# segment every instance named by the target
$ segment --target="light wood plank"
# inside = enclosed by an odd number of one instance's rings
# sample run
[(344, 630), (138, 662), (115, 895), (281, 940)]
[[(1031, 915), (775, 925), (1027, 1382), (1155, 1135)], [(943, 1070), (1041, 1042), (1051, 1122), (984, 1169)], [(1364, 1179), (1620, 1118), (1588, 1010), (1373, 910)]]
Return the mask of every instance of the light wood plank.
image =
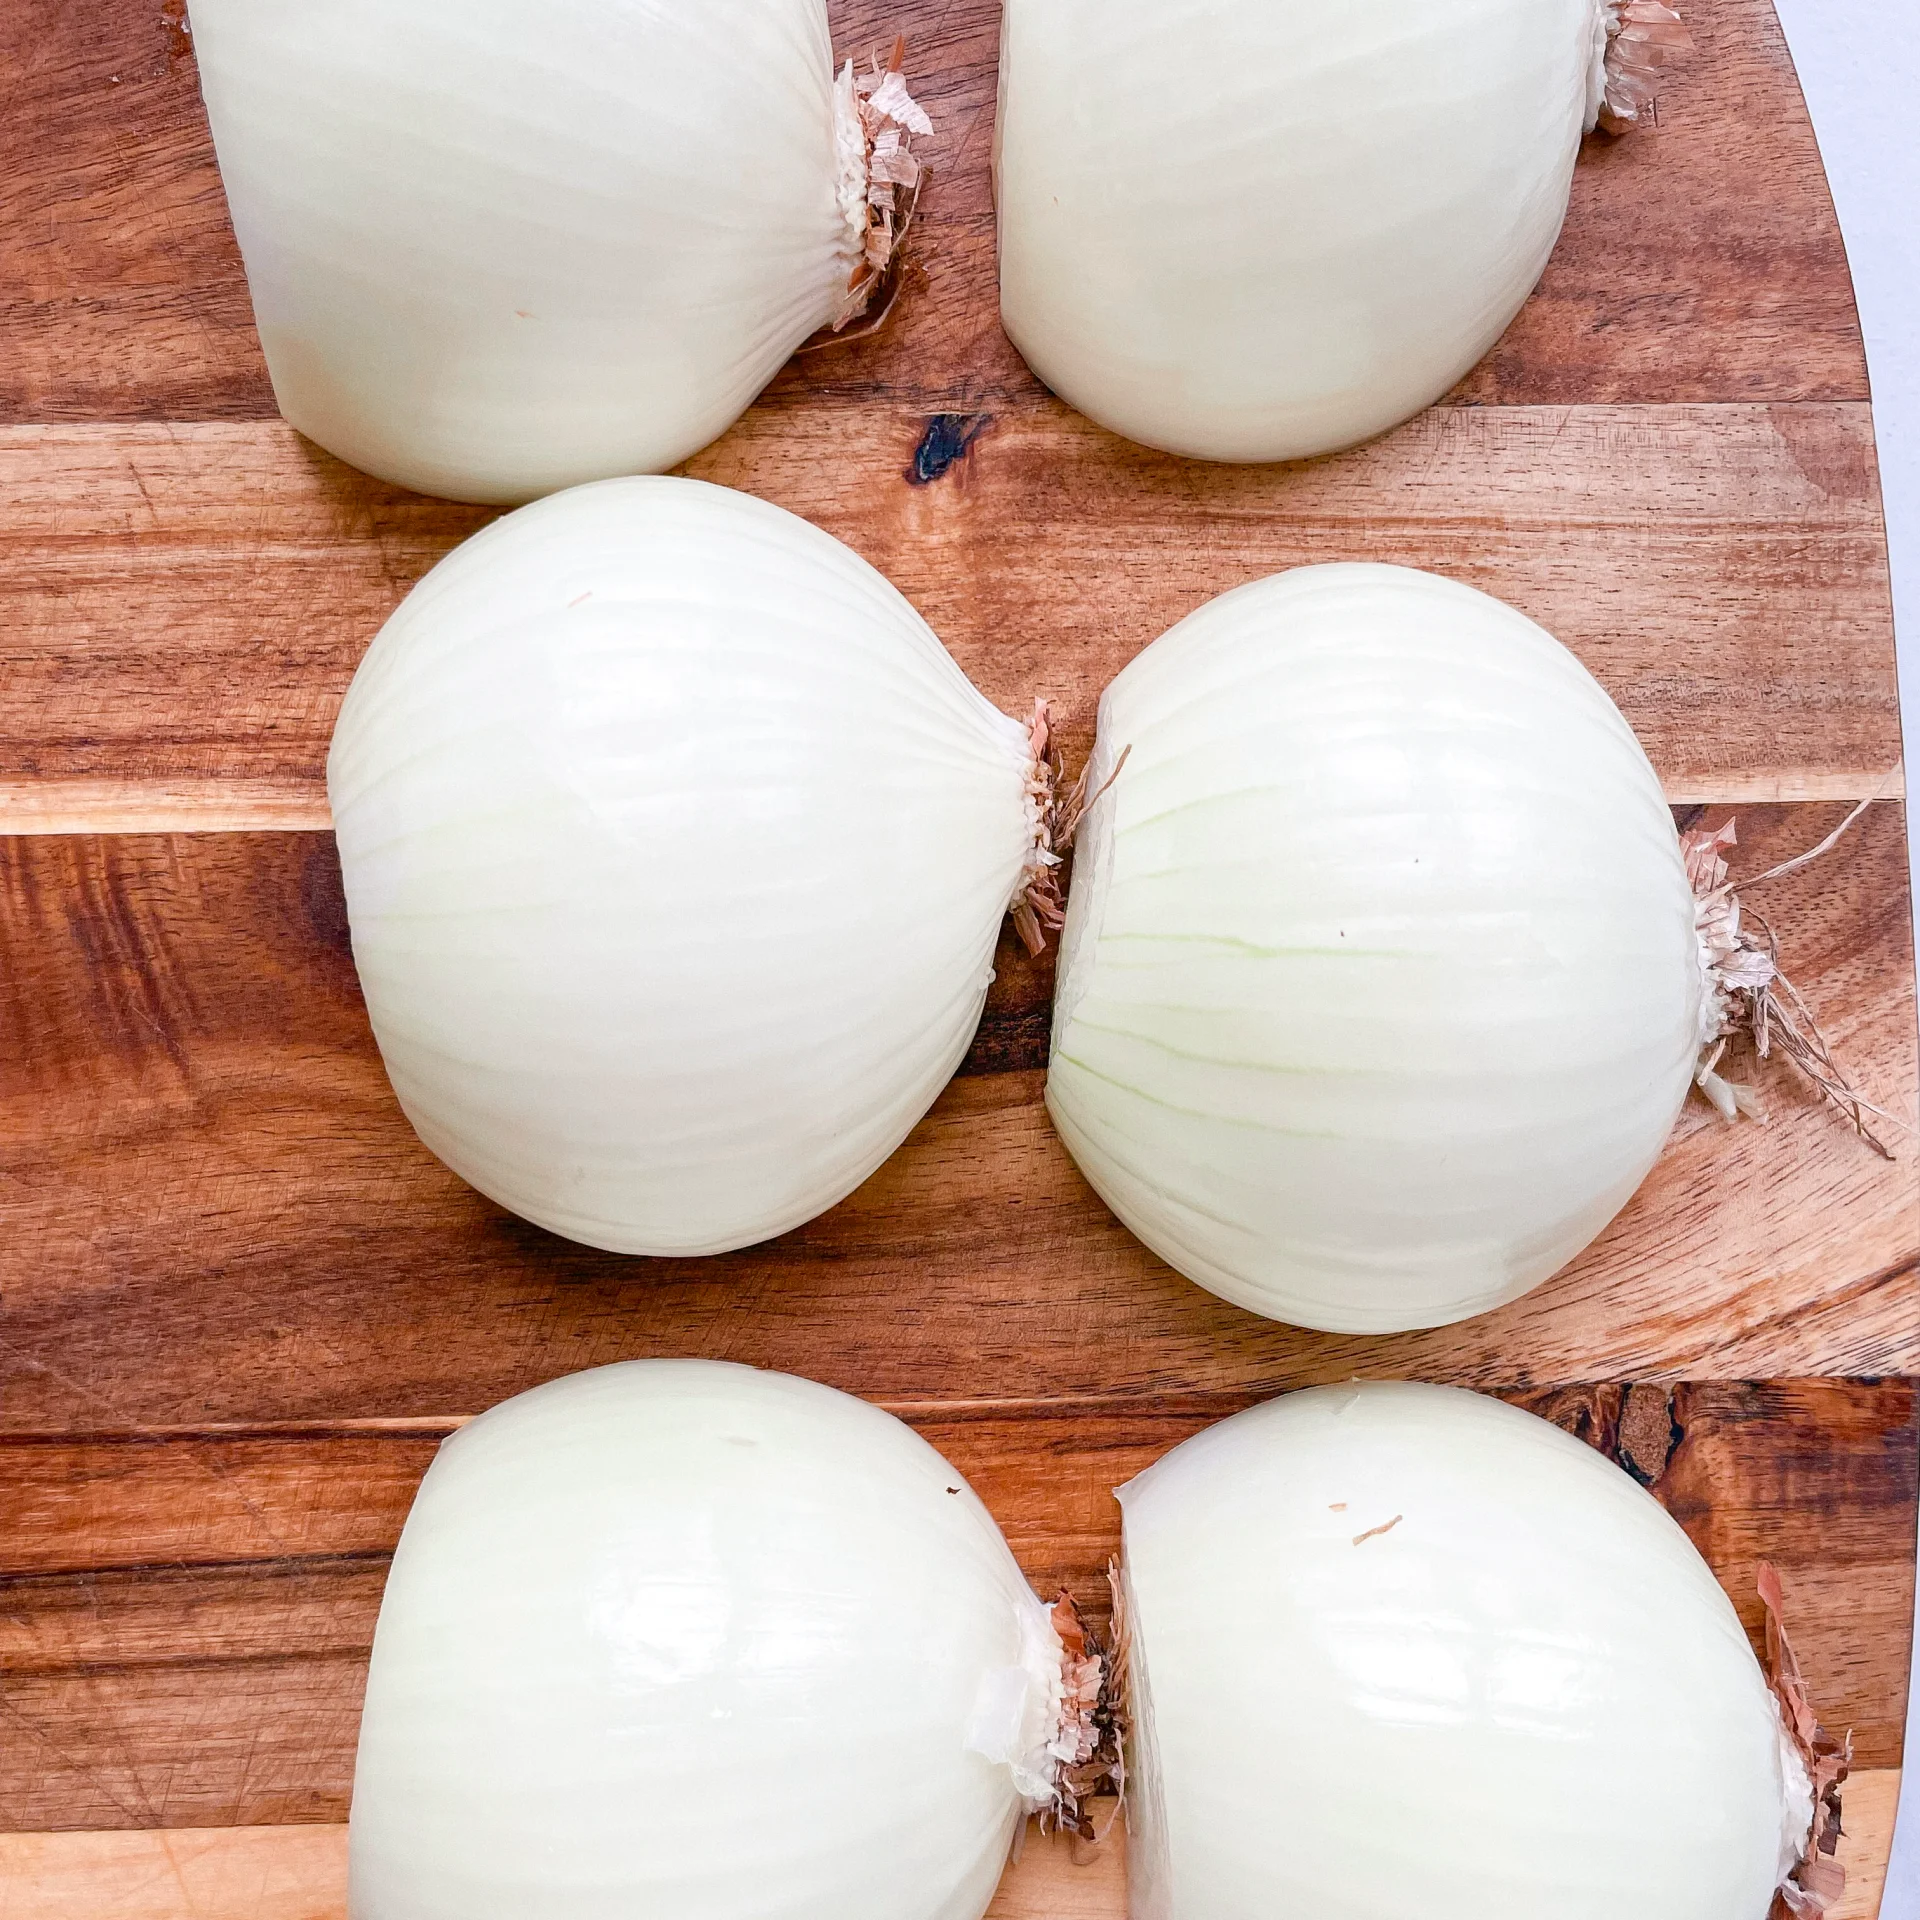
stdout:
[[(1826, 1920), (1877, 1920), (1882, 1912), (1882, 1894), (1891, 1850), (1901, 1775), (1900, 1768), (1855, 1773), (1846, 1785), (1844, 1801), (1846, 1840), (1842, 1857), (1850, 1878), (1841, 1900), (1830, 1910)], [(1885, 1920), (1903, 1920), (1903, 1916), (1888, 1914)]]
[[(1099, 691), (1138, 650), (1206, 598), (1261, 574), (1318, 560), (1373, 559), (1436, 568), (1510, 600), (1572, 645), (1618, 699), (1677, 800), (1812, 799), (1897, 791), (1900, 755), (1886, 567), (1868, 412), (1863, 405), (1441, 409), (1358, 451), (1304, 467), (1234, 468), (1188, 464), (1126, 446), (1048, 401), (1002, 413), (944, 478), (923, 487), (907, 476), (926, 417), (886, 404), (761, 408), (689, 469), (788, 506), (845, 539), (901, 585), (987, 694), (1010, 712), (1053, 697), (1070, 753), (1085, 750)], [(324, 821), (323, 756), (340, 695), (365, 645), (409, 585), (488, 514), (381, 487), (324, 457), (278, 423), (0, 429), (0, 830), (309, 825)]]
[[(0, 833), (53, 835), (331, 831), (332, 818), (325, 794), (304, 783), (209, 779), (184, 783), (43, 780), (0, 783)], [(1858, 770), (1808, 771), (1782, 777), (1766, 770), (1726, 779), (1727, 793), (1695, 791), (1695, 782), (1663, 783), (1672, 806), (1727, 805), (1823, 800), (1902, 799), (1905, 793), (1904, 767), (1898, 764), (1883, 778), (1870, 781)]]
[(0, 1920), (345, 1920), (347, 1847), (345, 1825), (281, 1825), (108, 1832), (61, 1832), (0, 1835)]
[[(270, 1827), (0, 1836), (0, 1920), (232, 1920), (346, 1920), (346, 1830), (344, 1826)], [(1126, 1912), (1125, 1854), (1119, 1846), (1107, 1846), (1076, 1861), (1065, 1841), (1033, 1834), (1003, 1880), (986, 1920), (1119, 1920)]]
[(207, 778), (199, 781), (0, 780), (0, 832), (44, 834), (330, 830), (332, 817), (324, 794), (309, 782)]
[[(0, 1920), (346, 1920), (346, 1829), (342, 1826), (286, 1826), (134, 1832), (0, 1835)], [(1066, 1842), (1034, 1835), (1004, 1877), (986, 1920), (1124, 1920), (1127, 1911), (1124, 1850), (1110, 1845), (1077, 1864)], [(1848, 1889), (1842, 1902), (1830, 1910), (1829, 1920), (1876, 1920), (1900, 1775), (1889, 1770), (1855, 1774), (1846, 1789)]]

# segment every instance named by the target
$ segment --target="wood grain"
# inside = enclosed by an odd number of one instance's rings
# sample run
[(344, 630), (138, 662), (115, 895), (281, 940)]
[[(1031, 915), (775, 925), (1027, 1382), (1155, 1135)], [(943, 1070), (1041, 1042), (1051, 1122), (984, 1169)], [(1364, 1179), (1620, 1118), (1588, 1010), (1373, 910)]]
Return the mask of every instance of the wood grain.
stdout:
[[(346, 1920), (346, 1829), (339, 1825), (133, 1833), (0, 1835), (0, 1920), (71, 1920), (82, 1914), (112, 1915), (113, 1920)], [(1079, 1864), (1063, 1840), (1030, 1835), (1020, 1859), (1009, 1867), (985, 1920), (1126, 1920), (1126, 1877), (1123, 1851), (1111, 1846)], [(1845, 1858), (1850, 1882), (1827, 1920), (1877, 1920), (1900, 1775), (1884, 1770), (1854, 1774), (1847, 1789)]]
[[(364, 1667), (388, 1558), (416, 1485), (450, 1421), (389, 1431), (304, 1428), (32, 1436), (0, 1441), (0, 1654), (7, 1711), (0, 1719), (0, 1825), (12, 1829), (244, 1825), (340, 1819), (346, 1808)], [(1724, 1581), (1756, 1638), (1755, 1561), (1771, 1558), (1784, 1577), (1797, 1647), (1824, 1716), (1853, 1730), (1862, 1767), (1898, 1761), (1912, 1587), (1916, 1469), (1915, 1391), (1911, 1383), (1803, 1381), (1505, 1391), (1605, 1451), (1670, 1506)], [(895, 1406), (975, 1485), (1039, 1592), (1070, 1588), (1096, 1619), (1106, 1614), (1105, 1566), (1119, 1544), (1114, 1487), (1250, 1396), (1211, 1393), (1149, 1405)]]
[[(324, 835), (0, 838), (0, 1014), (12, 1039), (0, 1116), (0, 1183), (13, 1223), (0, 1250), (0, 1429), (468, 1412), (571, 1368), (645, 1353), (709, 1354), (779, 1367), (884, 1398), (1013, 1398), (1269, 1389), (1357, 1374), (1424, 1375), (1470, 1382), (1867, 1373), (1920, 1367), (1913, 1275), (1920, 1239), (1911, 1157), (1887, 1166), (1787, 1077), (1768, 1075), (1774, 1125), (1730, 1133), (1696, 1102), (1648, 1184), (1593, 1249), (1548, 1285), (1500, 1312), (1432, 1333), (1366, 1340), (1303, 1333), (1232, 1309), (1171, 1273), (1118, 1226), (1080, 1180), (1040, 1106), (1050, 973), (1009, 951), (968, 1066), (895, 1158), (849, 1200), (808, 1227), (741, 1254), (682, 1262), (622, 1259), (559, 1241), (479, 1198), (416, 1143), (388, 1091), (356, 988), (331, 844)], [(1874, 810), (1826, 862), (1767, 891), (1787, 965), (1865, 1086), (1904, 1112), (1914, 1103), (1914, 1019), (1900, 810)], [(1831, 805), (1741, 810), (1744, 872), (1813, 844), (1840, 816)]]
[(344, 1826), (295, 1826), (0, 1835), (0, 1920), (71, 1920), (94, 1915), (120, 1920), (346, 1920), (346, 1830)]
[[(1214, 1301), (1147, 1257), (1078, 1181), (1040, 1107), (1052, 972), (1004, 945), (987, 1018), (962, 1074), (900, 1155), (839, 1210), (771, 1246), (699, 1264), (622, 1261), (563, 1244), (479, 1201), (414, 1142), (385, 1087), (351, 968), (320, 774), (334, 707), (363, 646), (414, 579), (488, 515), (376, 486), (276, 421), (183, 34), (154, 0), (19, 0), (1, 12), (0, 356), (0, 1203), (0, 1827), (0, 1920), (339, 1920), (346, 1788), (367, 1646), (392, 1543), (431, 1450), (458, 1419), (543, 1378), (636, 1353), (703, 1353), (795, 1369), (895, 1404), (976, 1481), (1033, 1579), (1097, 1604), (1117, 1521), (1109, 1489), (1204, 1423), (1283, 1387), (1358, 1374), (1447, 1378), (1503, 1391), (1585, 1435), (1668, 1502), (1755, 1626), (1753, 1563), (1779, 1563), (1816, 1693), (1867, 1763), (1848, 1800), (1855, 1883), (1836, 1920), (1871, 1916), (1893, 1817), (1917, 1498), (1912, 1384), (1782, 1376), (1920, 1371), (1913, 1145), (1887, 1169), (1788, 1084), (1769, 1082), (1776, 1124), (1733, 1134), (1691, 1111), (1648, 1186), (1589, 1255), (1528, 1300), (1466, 1327), (1390, 1341), (1340, 1340), (1267, 1325)], [(1052, 694), (1077, 755), (1101, 685), (1160, 630), (1214, 592), (1292, 563), (1365, 556), (1439, 568), (1512, 600), (1572, 644), (1624, 706), (1678, 803), (1739, 803), (1747, 871), (1817, 840), (1852, 796), (1901, 792), (1886, 570), (1863, 357), (1840, 240), (1791, 66), (1767, 0), (1693, 0), (1696, 60), (1664, 88), (1657, 133), (1584, 149), (1563, 240), (1523, 315), (1443, 407), (1369, 448), (1312, 466), (1228, 471), (1145, 455), (1078, 420), (1041, 391), (997, 327), (989, 176), (996, 0), (831, 0), (842, 46), (912, 34), (916, 87), (940, 121), (913, 286), (878, 339), (803, 357), (690, 471), (779, 500), (845, 538), (898, 581), (989, 695), (1011, 711)], [(1769, 891), (1790, 967), (1865, 1085), (1908, 1114), (1917, 1094), (1904, 838), (1891, 804), (1819, 869)], [(1124, 1878), (1036, 1846), (1002, 1889), (997, 1920), (1118, 1920)]]
[[(1587, 144), (1562, 240), (1534, 300), (1460, 392), (1473, 403), (1862, 399), (1868, 390), (1843, 248), (1789, 58), (1767, 0), (1695, 0), (1687, 15), (1701, 53), (1663, 87), (1658, 133)], [(274, 411), (199, 98), (189, 39), (167, 26), (156, 0), (13, 0), (0, 24), (0, 67), (10, 82), (0, 181), (0, 301), (5, 301), (8, 351), (0, 365), (0, 421), (270, 418)], [(938, 121), (917, 252), (922, 271), (892, 326), (873, 342), (803, 357), (776, 384), (780, 396), (886, 396), (925, 406), (1029, 401), (1039, 389), (997, 326), (990, 160), (999, 10), (996, 0), (836, 0), (830, 9), (838, 44), (859, 51), (909, 29), (915, 87)]]
[[(1137, 651), (1206, 598), (1267, 572), (1314, 561), (1370, 558), (1437, 569), (1508, 599), (1572, 645), (1621, 704), (1677, 799), (1802, 799), (1897, 790), (1900, 753), (1886, 562), (1868, 411), (1863, 405), (1441, 409), (1358, 452), (1295, 468), (1213, 468), (1133, 449), (1052, 403), (995, 418), (934, 485), (909, 476), (924, 417), (878, 404), (761, 407), (689, 470), (784, 504), (848, 541), (906, 591), (991, 699), (1020, 712), (1042, 691), (1056, 698), (1069, 751), (1085, 750), (1098, 692)], [(324, 750), (347, 677), (387, 613), (435, 559), (489, 516), (369, 482), (275, 423), (0, 429), (0, 826), (14, 831), (325, 824)]]

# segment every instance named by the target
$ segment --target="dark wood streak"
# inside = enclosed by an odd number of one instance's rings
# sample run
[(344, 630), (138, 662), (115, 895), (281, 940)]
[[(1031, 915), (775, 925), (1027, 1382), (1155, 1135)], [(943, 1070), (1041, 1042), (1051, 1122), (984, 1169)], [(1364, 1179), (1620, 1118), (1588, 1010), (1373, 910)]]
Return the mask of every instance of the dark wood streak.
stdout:
[(1674, 1450), (1683, 1442), (1686, 1433), (1676, 1413), (1674, 1389), (1654, 1383), (1637, 1383), (1625, 1388), (1619, 1425), (1618, 1462), (1640, 1485), (1653, 1487), (1664, 1474)]
[(906, 472), (908, 485), (927, 486), (939, 480), (964, 459), (976, 439), (991, 426), (993, 416), (989, 414), (938, 413), (929, 418)]

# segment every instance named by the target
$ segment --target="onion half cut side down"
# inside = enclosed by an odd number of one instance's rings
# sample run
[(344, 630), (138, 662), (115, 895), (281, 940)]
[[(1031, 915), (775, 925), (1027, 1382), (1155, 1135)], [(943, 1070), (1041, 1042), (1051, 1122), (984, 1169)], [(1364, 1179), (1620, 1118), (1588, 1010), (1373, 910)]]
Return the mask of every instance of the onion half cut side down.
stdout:
[(1379, 434), (1439, 398), (1483, 357), (1539, 280), (1564, 220), (1580, 137), (1610, 107), (1610, 125), (1645, 114), (1649, 75), (1686, 43), (1677, 15), (1650, 0), (1009, 0), (1005, 0), (995, 156), (1003, 323), (1036, 374), (1060, 397), (1112, 431), (1174, 453), (1226, 461), (1265, 461), (1321, 455)]
[(1284, 1912), (1347, 1920), (1482, 1920), (1487, 1914), (1573, 1920), (1766, 1920), (1777, 1886), (1821, 1876), (1802, 1864), (1815, 1814), (1812, 1778), (1731, 1604), (1678, 1525), (1624, 1471), (1537, 1417), (1458, 1389), (1379, 1383), (1302, 1391), (1229, 1420), (1185, 1443), (1123, 1489), (1130, 1909), (1136, 1920), (1248, 1920)]
[(328, 776), (357, 968), (393, 1087), (421, 1138), (464, 1179), (528, 1219), (587, 1244), (632, 1254), (703, 1254), (764, 1240), (823, 1212), (865, 1179), (904, 1139), (963, 1059), (984, 1006), (999, 925), (1043, 860), (1044, 782), (1030, 732), (984, 700), (902, 596), (850, 549), (780, 508), (692, 480), (638, 477), (581, 487), (505, 517), (448, 556), (415, 588), (375, 640), (351, 684), (334, 733)]
[(630, 1920), (979, 1920), (1025, 1813), (1048, 1808), (1072, 1731), (1060, 1639), (984, 1507), (941, 1456), (888, 1413), (805, 1380), (702, 1361), (637, 1361), (573, 1376), (501, 1405), (446, 1442), (423, 1483), (396, 1553), (375, 1635), (349, 1830), (353, 1920)]
[(381, 478), (457, 499), (513, 503), (592, 478), (669, 468), (723, 432), (810, 334), (851, 321), (874, 295), (919, 177), (910, 136), (932, 130), (898, 72), (834, 71), (825, 0), (552, 0), (533, 8), (507, 0), (195, 0), (192, 19), (203, 90), (275, 393), (288, 421), (342, 459)]
[(1253, 1311), (1323, 1330), (1384, 1331), (1442, 1324), (1486, 1310), (1538, 1284), (1588, 1244), (1633, 1193), (1662, 1149), (1716, 1020), (1693, 894), (1659, 781), (1621, 713), (1570, 652), (1519, 613), (1461, 584), (1399, 567), (1343, 565), (1304, 568), (1243, 587), (1204, 606), (1135, 658), (1103, 696), (1061, 948), (1047, 1098), (1056, 1126), (1089, 1181), (1130, 1229), (1188, 1278)]

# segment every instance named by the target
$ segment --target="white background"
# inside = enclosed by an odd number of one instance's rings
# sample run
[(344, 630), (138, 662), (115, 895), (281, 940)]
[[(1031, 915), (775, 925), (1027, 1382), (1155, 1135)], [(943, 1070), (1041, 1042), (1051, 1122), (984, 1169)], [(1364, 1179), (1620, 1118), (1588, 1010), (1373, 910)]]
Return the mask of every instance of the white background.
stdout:
[[(1903, 724), (1907, 738), (1920, 739), (1920, 0), (1776, 0), (1821, 146), (1848, 251), (1867, 348), (1892, 568)], [(1880, 1920), (1920, 1920), (1920, 1691), (1917, 1685), (1909, 1702), (1908, 1753), (1894, 1853)], [(1915, 1290), (1912, 1309), (1920, 1318), (1920, 1289)]]

